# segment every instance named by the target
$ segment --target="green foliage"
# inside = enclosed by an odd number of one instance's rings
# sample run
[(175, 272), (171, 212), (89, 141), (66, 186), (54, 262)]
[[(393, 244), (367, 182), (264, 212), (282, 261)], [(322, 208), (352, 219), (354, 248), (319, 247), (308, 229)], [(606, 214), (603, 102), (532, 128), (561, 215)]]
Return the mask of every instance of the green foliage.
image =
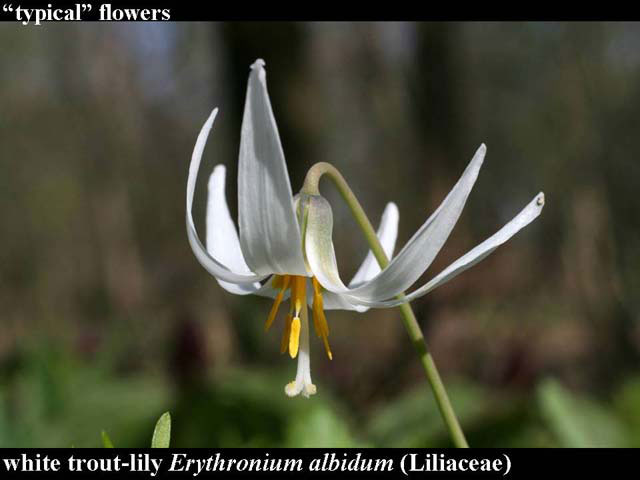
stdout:
[(106, 431), (102, 429), (101, 435), (102, 443), (104, 448), (114, 448), (114, 446)]
[(249, 371), (239, 370), (227, 372), (224, 376), (187, 391), (177, 400), (176, 405), (172, 410), (181, 420), (172, 427), (172, 441), (174, 446), (241, 447), (332, 446), (359, 447), (368, 445), (354, 434), (348, 410), (333, 398), (329, 387), (318, 384), (318, 394), (308, 399), (299, 397), (291, 399), (285, 396), (283, 386), (290, 380), (291, 370), (254, 370)]
[(169, 412), (165, 412), (158, 420), (155, 427), (151, 443), (151, 448), (169, 448), (170, 443), (171, 431), (171, 417)]
[(17, 358), (11, 371), (5, 371), (0, 386), (0, 447), (58, 447), (73, 442), (76, 446), (89, 447), (103, 446), (104, 441), (96, 437), (96, 430), (102, 425), (108, 428), (110, 437), (117, 439), (120, 446), (132, 446), (148, 444), (149, 435), (155, 419), (152, 412), (162, 411), (170, 401), (168, 385), (162, 379), (149, 375), (116, 376), (108, 367), (80, 361), (50, 350), (39, 348), (24, 350)]
[(314, 402), (306, 409), (296, 411), (289, 420), (285, 435), (285, 446), (290, 447), (318, 448), (322, 447), (349, 448), (371, 446), (363, 442), (356, 440), (351, 432), (345, 416), (340, 414), (339, 410), (323, 402)]
[[(390, 445), (409, 448), (441, 446), (443, 442), (448, 441), (445, 429), (432, 393), (427, 385), (423, 385), (400, 396), (373, 412), (369, 426), (369, 432), (377, 447)], [(470, 425), (482, 416), (490, 412), (493, 404), (487, 391), (470, 383), (460, 382), (447, 382), (447, 387), (452, 403), (462, 425)]]
[(549, 427), (556, 437), (560, 445), (566, 447), (619, 447), (627, 445), (627, 436), (622, 422), (611, 412), (594, 400), (572, 393), (555, 380), (548, 379), (542, 382), (538, 388), (537, 395), (540, 409), (543, 417)]
[(619, 414), (621, 420), (627, 428), (629, 432), (629, 442), (628, 446), (633, 447), (640, 447), (640, 377), (633, 377), (626, 380), (620, 388), (615, 394), (613, 404), (616, 410)]
[[(106, 366), (77, 361), (54, 351), (40, 348), (25, 350), (11, 368), (3, 370), (0, 388), (0, 446), (97, 446), (96, 425), (105, 425), (109, 430), (101, 433), (100, 445), (113, 449), (112, 437), (121, 446), (146, 446), (153, 430), (152, 447), (177, 446), (228, 447), (356, 447), (379, 446), (410, 447), (437, 447), (450, 445), (431, 392), (426, 385), (401, 393), (371, 408), (350, 407), (333, 396), (331, 386), (318, 383), (318, 394), (310, 399), (285, 397), (282, 387), (291, 377), (291, 367), (225, 371), (225, 376), (205, 377), (170, 394), (167, 379), (132, 376), (114, 376)], [(527, 447), (567, 446), (640, 446), (640, 377), (630, 377), (619, 388), (612, 388), (611, 402), (584, 391), (571, 391), (554, 379), (541, 381), (531, 396), (527, 390), (511, 392), (460, 380), (447, 379), (447, 387), (471, 446)], [(181, 420), (173, 426), (168, 411), (157, 420), (151, 412), (168, 408)]]
[[(151, 448), (169, 448), (171, 432), (171, 417), (169, 412), (165, 412), (157, 421), (154, 430), (151, 443)], [(102, 430), (101, 437), (104, 448), (115, 448), (111, 440), (105, 430)]]
[[(536, 395), (505, 394), (497, 395), (490, 390), (467, 382), (449, 382), (449, 392), (470, 444), (479, 447), (617, 447), (638, 445), (640, 441), (640, 377), (627, 382), (615, 393), (613, 405), (591, 396), (572, 392), (553, 379), (544, 380), (536, 387)], [(428, 388), (423, 386), (406, 393), (389, 402), (372, 413), (368, 429), (369, 437), (376, 446), (415, 447), (432, 447), (449, 445), (437, 408)]]

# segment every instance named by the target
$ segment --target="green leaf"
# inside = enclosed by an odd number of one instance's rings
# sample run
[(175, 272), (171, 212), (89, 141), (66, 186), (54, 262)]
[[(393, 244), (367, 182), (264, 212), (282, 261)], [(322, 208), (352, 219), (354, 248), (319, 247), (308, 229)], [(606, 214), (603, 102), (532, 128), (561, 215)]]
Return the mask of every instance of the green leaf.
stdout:
[(290, 447), (313, 448), (325, 448), (329, 447), (342, 448), (362, 447), (367, 446), (355, 439), (348, 427), (348, 419), (331, 406), (316, 399), (304, 401), (309, 405), (302, 411), (292, 412), (287, 428), (285, 446)]
[[(442, 446), (448, 437), (433, 395), (428, 386), (422, 385), (404, 393), (375, 410), (368, 426), (368, 431), (376, 446), (392, 445), (396, 447), (407, 448), (417, 448)], [(460, 381), (450, 381), (446, 386), (459, 419), (463, 426), (476, 423), (495, 409), (495, 400), (481, 387), (472, 383)]]
[(158, 420), (155, 427), (151, 444), (151, 448), (168, 448), (170, 444), (171, 426), (171, 417), (169, 412), (165, 412)]
[(108, 435), (105, 430), (102, 430), (101, 434), (102, 442), (104, 448), (114, 448), (114, 446)]
[(640, 447), (640, 377), (635, 376), (625, 381), (615, 394), (614, 399), (614, 406), (622, 421), (629, 431), (629, 447)]
[(627, 433), (623, 424), (619, 419), (603, 406), (591, 399), (571, 392), (554, 379), (547, 379), (538, 386), (537, 397), (543, 418), (563, 447), (621, 447), (627, 444)]

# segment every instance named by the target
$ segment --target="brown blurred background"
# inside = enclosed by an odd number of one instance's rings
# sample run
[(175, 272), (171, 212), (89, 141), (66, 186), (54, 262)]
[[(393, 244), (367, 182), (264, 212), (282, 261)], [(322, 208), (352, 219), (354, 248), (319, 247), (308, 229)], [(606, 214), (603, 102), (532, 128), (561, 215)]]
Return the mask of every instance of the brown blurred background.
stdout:
[[(0, 446), (97, 446), (103, 427), (117, 446), (147, 446), (155, 419), (165, 410), (172, 411), (174, 446), (445, 446), (450, 444), (398, 314), (390, 309), (365, 313), (329, 312), (334, 361), (326, 360), (320, 343), (312, 340), (312, 371), (319, 394), (309, 400), (284, 398), (283, 386), (295, 376), (295, 362), (279, 354), (279, 330), (262, 333), (270, 302), (261, 298), (236, 297), (224, 292), (197, 262), (188, 245), (184, 222), (186, 176), (195, 137), (214, 105), (221, 109), (205, 154), (195, 201), (195, 218), (203, 233), (206, 177), (217, 162), (228, 166), (227, 195), (235, 215), (239, 132), (249, 66), (258, 56), (266, 59), (270, 96), (280, 130), (294, 192), (300, 188), (306, 170), (317, 161), (330, 161), (342, 171), (375, 223), (389, 199), (400, 207), (398, 250), (440, 203), (482, 141), (489, 147), (485, 164), (460, 221), (426, 278), (496, 231), (542, 189), (548, 202), (541, 217), (476, 267), (413, 304), (472, 446), (640, 446), (639, 200), (640, 25), (621, 23), (120, 23), (50, 24), (33, 29), (7, 23), (0, 25), (0, 299)], [(367, 249), (339, 196), (325, 185), (336, 219), (334, 238), (344, 277), (356, 270)]]

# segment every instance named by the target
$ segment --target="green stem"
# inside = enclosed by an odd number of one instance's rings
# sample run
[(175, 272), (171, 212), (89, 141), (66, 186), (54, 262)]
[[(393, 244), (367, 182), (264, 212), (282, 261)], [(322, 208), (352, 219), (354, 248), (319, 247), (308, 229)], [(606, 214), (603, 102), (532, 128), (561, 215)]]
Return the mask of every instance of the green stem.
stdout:
[[(404, 324), (425, 371), (426, 376), (434, 394), (440, 412), (455, 446), (461, 448), (468, 448), (468, 444), (450, 401), (432, 356), (429, 352), (422, 332), (411, 306), (407, 302), (398, 307), (401, 313)], [(311, 195), (319, 195), (319, 181), (324, 174), (330, 178), (349, 207), (356, 221), (360, 227), (371, 249), (381, 268), (385, 268), (389, 261), (365, 212), (344, 178), (338, 170), (330, 164), (325, 162), (318, 162), (308, 172), (301, 192)], [(401, 294), (396, 298), (403, 298), (405, 294)]]

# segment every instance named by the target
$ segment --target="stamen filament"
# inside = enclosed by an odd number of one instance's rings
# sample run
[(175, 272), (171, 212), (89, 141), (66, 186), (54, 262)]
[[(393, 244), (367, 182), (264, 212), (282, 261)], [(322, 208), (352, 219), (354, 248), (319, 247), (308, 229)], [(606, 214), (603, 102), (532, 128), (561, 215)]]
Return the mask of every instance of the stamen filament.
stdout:
[(265, 323), (265, 331), (269, 330), (277, 314), (278, 310), (283, 298), (285, 293), (289, 286), (291, 276), (287, 275), (282, 276), (278, 275), (272, 280), (272, 286), (275, 288), (281, 288), (275, 299), (267, 319)]
[(291, 292), (292, 302), (295, 314), (294, 317), (299, 317), (302, 306), (306, 304), (306, 284), (307, 278), (303, 276), (294, 276), (291, 288)]

